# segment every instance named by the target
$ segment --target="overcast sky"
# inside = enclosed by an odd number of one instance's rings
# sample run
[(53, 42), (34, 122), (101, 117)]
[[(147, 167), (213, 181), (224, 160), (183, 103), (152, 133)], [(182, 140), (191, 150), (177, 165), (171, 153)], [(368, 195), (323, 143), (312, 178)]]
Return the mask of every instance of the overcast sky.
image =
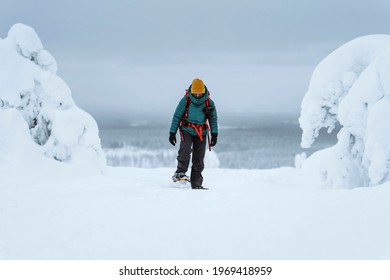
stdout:
[(355, 1), (326, 0), (202, 0), (198, 1), (178, 0), (111, 0), (107, 1), (87, 0), (0, 0), (0, 37), (4, 38), (12, 25), (19, 22), (29, 25), (35, 29), (45, 48), (56, 58), (58, 65), (58, 74), (71, 88), (73, 97), (78, 105), (96, 117), (160, 111), (164, 114), (171, 114), (193, 78), (199, 77), (204, 80), (217, 104), (218, 112), (299, 112), (301, 100), (306, 91), (314, 67), (328, 54), (336, 48), (354, 38), (370, 34), (390, 34), (390, 0)]

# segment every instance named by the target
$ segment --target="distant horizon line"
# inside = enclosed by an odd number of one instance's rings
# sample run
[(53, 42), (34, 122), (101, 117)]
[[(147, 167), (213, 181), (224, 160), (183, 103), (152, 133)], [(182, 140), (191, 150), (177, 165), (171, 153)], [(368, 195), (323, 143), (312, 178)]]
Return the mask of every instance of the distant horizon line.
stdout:
[[(166, 114), (168, 113), (160, 114), (155, 112), (151, 113), (145, 113), (132, 113), (120, 115), (119, 114), (115, 115), (93, 116), (99, 127), (104, 128), (113, 127), (122, 128), (137, 127), (142, 126), (146, 124), (153, 124), (158, 126), (164, 124), (168, 125), (172, 118), (173, 114)], [(284, 118), (291, 120), (298, 121), (299, 116), (299, 112), (287, 112), (248, 112), (244, 113), (240, 112), (219, 112), (219, 123), (230, 122), (235, 120), (240, 121), (241, 120), (245, 122), (249, 120), (260, 119), (273, 119), (274, 121), (281, 120)]]

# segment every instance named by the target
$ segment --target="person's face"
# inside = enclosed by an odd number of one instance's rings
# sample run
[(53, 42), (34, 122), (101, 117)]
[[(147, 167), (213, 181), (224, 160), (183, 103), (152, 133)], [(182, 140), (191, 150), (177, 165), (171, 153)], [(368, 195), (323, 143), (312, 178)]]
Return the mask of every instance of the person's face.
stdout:
[(204, 93), (193, 93), (195, 92), (192, 93), (195, 98), (200, 99), (202, 96), (203, 98)]

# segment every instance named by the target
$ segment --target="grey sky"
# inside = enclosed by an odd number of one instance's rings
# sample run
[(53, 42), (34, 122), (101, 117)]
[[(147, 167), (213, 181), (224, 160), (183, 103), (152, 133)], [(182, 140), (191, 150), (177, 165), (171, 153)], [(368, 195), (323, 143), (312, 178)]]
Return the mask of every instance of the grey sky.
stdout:
[(384, 0), (358, 1), (329, 0), (325, 1), (285, 0), (201, 0), (197, 1), (179, 0), (112, 0), (108, 1), (76, 0), (59, 1), (53, 0), (0, 0), (0, 37), (4, 38), (13, 23), (21, 22), (34, 28), (41, 39), (45, 48), (51, 52), (58, 62), (58, 75), (67, 82), (78, 105), (96, 116), (133, 112), (144, 112), (160, 110), (164, 113), (172, 112), (192, 78), (199, 77), (209, 86), (220, 112), (241, 111), (284, 111), (297, 112), (314, 68), (328, 53), (347, 41), (366, 34), (390, 33), (390, 1)]

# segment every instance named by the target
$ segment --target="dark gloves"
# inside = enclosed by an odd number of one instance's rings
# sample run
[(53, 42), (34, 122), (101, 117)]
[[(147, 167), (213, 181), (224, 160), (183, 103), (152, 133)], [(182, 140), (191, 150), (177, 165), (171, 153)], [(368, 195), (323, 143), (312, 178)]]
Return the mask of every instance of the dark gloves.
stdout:
[(174, 147), (176, 143), (176, 134), (171, 132), (170, 131), (169, 141)]
[(216, 145), (217, 143), (217, 141), (218, 133), (212, 133), (211, 141), (210, 146), (212, 146), (212, 147)]

